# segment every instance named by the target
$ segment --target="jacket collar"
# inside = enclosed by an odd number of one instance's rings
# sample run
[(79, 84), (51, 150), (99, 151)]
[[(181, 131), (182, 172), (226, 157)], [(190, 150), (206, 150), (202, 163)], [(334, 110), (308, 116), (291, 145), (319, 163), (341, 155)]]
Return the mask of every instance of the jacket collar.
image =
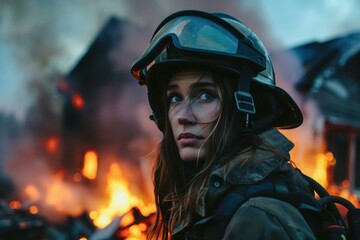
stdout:
[[(289, 167), (288, 161), (290, 158), (289, 152), (295, 145), (276, 129), (271, 129), (260, 134), (259, 135), (265, 145), (270, 146), (276, 152), (281, 154), (276, 154), (262, 148), (261, 147), (254, 152), (250, 150), (250, 148), (245, 149), (239, 154), (235, 158), (231, 159), (224, 164), (215, 168), (209, 177), (207, 184), (201, 195), (200, 201), (196, 209), (197, 213), (201, 216), (206, 216), (206, 209), (212, 205), (216, 200), (219, 197), (229, 188), (234, 185), (251, 184), (262, 180), (268, 176), (271, 173), (275, 171), (281, 171)], [(254, 166), (247, 169), (247, 167), (244, 161), (249, 159), (253, 160), (258, 159), (263, 159), (260, 164)]]
[[(290, 158), (289, 152), (294, 146), (294, 144), (288, 140), (285, 136), (275, 129), (271, 129), (258, 135), (266, 146), (270, 146), (274, 151), (273, 152), (261, 147), (254, 152), (248, 148), (243, 150), (240, 154), (233, 159), (229, 161), (224, 165), (218, 168), (212, 173), (210, 178), (215, 177), (219, 179), (223, 182), (231, 185), (250, 184), (259, 181), (263, 179), (285, 162), (287, 162)], [(243, 172), (246, 167), (243, 163), (249, 159), (262, 159), (261, 163), (253, 167), (246, 169), (246, 173), (242, 175), (238, 174)]]
[[(271, 129), (259, 134), (259, 136), (266, 146), (271, 146), (274, 151), (280, 153), (282, 157), (277, 154), (272, 154), (267, 150), (261, 148), (256, 150), (255, 152), (250, 150), (250, 148), (245, 149), (239, 154), (235, 158), (231, 159), (223, 165), (216, 167), (209, 177), (206, 186), (202, 191), (200, 201), (196, 209), (197, 214), (203, 217), (206, 217), (206, 209), (211, 207), (213, 203), (233, 185), (250, 184), (263, 180), (264, 178), (277, 169), (281, 171), (282, 168), (286, 168), (289, 164), (284, 165), (290, 158), (289, 152), (294, 146), (294, 144), (288, 140), (285, 136), (275, 129)], [(245, 174), (241, 175), (239, 173), (244, 172), (245, 167), (242, 163), (248, 159), (264, 159), (261, 163), (245, 171)], [(185, 219), (173, 229), (173, 235), (183, 230), (188, 224), (188, 219)]]

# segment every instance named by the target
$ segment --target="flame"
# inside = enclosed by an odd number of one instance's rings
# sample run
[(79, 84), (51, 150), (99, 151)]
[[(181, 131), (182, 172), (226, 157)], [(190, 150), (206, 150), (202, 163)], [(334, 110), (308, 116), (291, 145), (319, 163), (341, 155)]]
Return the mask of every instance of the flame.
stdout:
[(140, 224), (135, 224), (131, 226), (128, 228), (123, 229), (117, 233), (117, 235), (120, 239), (133, 240), (145, 240), (146, 238), (146, 233), (148, 229), (148, 225), (144, 223), (138, 223)]
[(336, 161), (332, 153), (330, 152), (326, 152), (328, 153), (318, 153), (316, 157), (316, 162), (314, 171), (312, 177), (322, 185), (322, 186), (327, 187), (329, 184), (328, 173), (328, 169), (330, 166), (334, 166), (336, 163)]
[(72, 100), (73, 106), (78, 109), (82, 109), (84, 107), (85, 103), (84, 99), (83, 98), (80, 94), (75, 93), (74, 95), (73, 93)]
[(95, 179), (97, 174), (98, 160), (98, 155), (96, 151), (95, 151), (90, 150), (86, 152), (84, 156), (84, 166), (82, 170), (82, 175), (87, 178), (93, 180)]
[(110, 165), (110, 169), (109, 173), (107, 177), (107, 193), (110, 195), (108, 204), (97, 211), (98, 215), (94, 222), (96, 226), (100, 227), (100, 228), (104, 227), (110, 223), (113, 217), (117, 215), (122, 215), (128, 211), (136, 202), (136, 198), (133, 198), (130, 194), (128, 190), (128, 184), (124, 178), (121, 171), (119, 166), (115, 163)]
[(337, 195), (346, 199), (353, 203), (356, 207), (360, 207), (360, 202), (356, 194), (350, 191), (350, 184), (348, 180), (344, 180), (340, 186), (335, 186), (332, 182), (332, 180), (328, 173), (330, 173), (329, 168), (336, 166), (336, 160), (331, 152), (327, 152), (325, 153), (318, 153), (316, 157), (316, 161), (315, 168), (313, 172), (312, 177), (322, 185), (328, 191), (330, 195)]
[[(148, 226), (151, 221), (148, 216), (156, 211), (154, 203), (145, 204), (139, 196), (132, 194), (129, 188), (129, 183), (123, 175), (120, 165), (117, 161), (104, 168), (106, 175), (98, 175), (97, 181), (102, 177), (105, 182), (104, 187), (105, 192), (99, 198), (94, 201), (89, 201), (79, 198), (79, 194), (73, 194), (81, 189), (76, 187), (82, 186), (82, 189), (87, 191), (95, 185), (80, 185), (82, 174), (75, 174), (72, 179), (79, 178), (78, 181), (74, 181), (75, 185), (70, 184), (66, 181), (64, 171), (59, 171), (52, 175), (44, 185), (29, 184), (24, 188), (23, 193), (28, 202), (24, 205), (29, 205), (28, 212), (31, 214), (38, 214), (40, 211), (44, 216), (53, 217), (48, 215), (46, 210), (53, 212), (59, 213), (59, 219), (51, 219), (54, 220), (61, 220), (62, 216), (80, 216), (86, 209), (96, 228), (103, 228), (110, 224), (115, 218), (122, 217), (117, 235), (126, 240), (137, 239), (145, 239)], [(87, 151), (83, 159), (97, 159), (97, 153), (94, 151)], [(19, 201), (13, 201), (8, 204), (13, 209), (21, 209), (23, 204)], [(133, 208), (137, 208), (144, 216), (146, 220), (133, 217), (135, 216)]]
[[(102, 228), (106, 226), (111, 222), (114, 217), (119, 216), (124, 216), (121, 223), (122, 226), (127, 225), (134, 222), (133, 217), (129, 214), (127, 214), (131, 208), (136, 207), (140, 209), (142, 213), (146, 215), (151, 213), (155, 211), (155, 206), (152, 204), (145, 205), (143, 201), (130, 193), (128, 183), (124, 177), (121, 170), (120, 166), (116, 163), (112, 163), (109, 168), (109, 172), (107, 176), (107, 185), (106, 190), (109, 197), (106, 205), (97, 210), (91, 211), (89, 215), (93, 220), (94, 218), (94, 223), (97, 227)], [(143, 239), (139, 237), (139, 231), (143, 237), (144, 225), (133, 225), (129, 230), (128, 234), (126, 239)], [(138, 228), (138, 230), (134, 229)]]
[[(145, 224), (140, 224), (138, 225), (134, 225), (129, 228), (129, 232), (133, 237), (131, 238), (136, 239), (142, 239), (143, 233), (147, 228)], [(130, 238), (128, 238), (126, 239), (130, 240)]]

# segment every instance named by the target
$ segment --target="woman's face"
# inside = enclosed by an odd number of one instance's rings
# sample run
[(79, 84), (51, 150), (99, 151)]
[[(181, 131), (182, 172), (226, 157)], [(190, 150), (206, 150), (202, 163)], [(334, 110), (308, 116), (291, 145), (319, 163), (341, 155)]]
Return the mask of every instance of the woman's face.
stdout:
[(184, 161), (194, 161), (203, 157), (206, 150), (202, 146), (210, 135), (213, 129), (214, 123), (217, 119), (220, 113), (221, 103), (219, 91), (214, 82), (213, 77), (210, 73), (201, 71), (184, 71), (174, 75), (170, 80), (167, 89), (167, 99), (169, 102), (168, 116), (175, 141), (177, 145), (181, 159)]

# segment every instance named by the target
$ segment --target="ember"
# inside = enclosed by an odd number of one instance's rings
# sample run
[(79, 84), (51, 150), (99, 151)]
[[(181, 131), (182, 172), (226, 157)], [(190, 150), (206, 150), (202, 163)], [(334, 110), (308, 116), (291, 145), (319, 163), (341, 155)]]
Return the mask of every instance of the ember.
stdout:
[(49, 137), (46, 141), (46, 149), (47, 149), (49, 153), (56, 153), (58, 151), (59, 145), (59, 138), (55, 136), (53, 136)]
[(73, 94), (72, 99), (73, 104), (75, 108), (80, 109), (82, 109), (83, 108), (85, 104), (84, 100), (82, 96), (78, 94)]
[(82, 175), (87, 178), (92, 180), (96, 178), (98, 161), (98, 157), (96, 152), (94, 151), (87, 151), (84, 156), (84, 166), (82, 170)]

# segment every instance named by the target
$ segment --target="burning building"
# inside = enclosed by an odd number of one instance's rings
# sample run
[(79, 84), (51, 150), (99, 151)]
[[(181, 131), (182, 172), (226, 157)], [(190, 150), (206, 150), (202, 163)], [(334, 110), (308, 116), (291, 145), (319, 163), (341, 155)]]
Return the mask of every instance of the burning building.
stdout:
[[(312, 148), (317, 145), (317, 150), (328, 154), (328, 160), (324, 167), (328, 167), (327, 180), (322, 184), (340, 186), (348, 189), (352, 192), (360, 192), (360, 152), (357, 151), (360, 147), (360, 100), (359, 96), (360, 88), (360, 33), (353, 33), (348, 35), (336, 38), (323, 42), (314, 42), (283, 51), (275, 52), (272, 58), (279, 69), (280, 77), (289, 79), (298, 98), (305, 116), (305, 125), (311, 133), (306, 140), (312, 143)], [(314, 151), (301, 156), (316, 162)], [(285, 59), (291, 59), (289, 68), (281, 66)]]
[[(146, 93), (131, 77), (127, 63), (122, 62), (122, 53), (127, 22), (116, 18), (110, 18), (91, 44), (86, 52), (69, 72), (62, 77), (57, 77), (57, 92), (49, 92), (43, 91), (32, 110), (28, 114), (25, 126), (20, 129), (22, 137), (14, 138), (14, 149), (3, 152), (12, 152), (8, 155), (1, 155), (8, 163), (7, 169), (15, 183), (14, 187), (4, 178), (2, 182), (7, 183), (6, 187), (12, 190), (2, 189), (1, 196), (8, 203), (7, 208), (1, 208), (0, 226), (5, 235), (13, 239), (40, 239), (41, 233), (51, 239), (62, 239), (66, 237), (72, 239), (99, 239), (106, 235), (106, 239), (125, 239), (131, 237), (142, 239), (152, 219), (154, 208), (152, 197), (152, 183), (148, 174), (151, 170), (151, 159), (146, 156), (154, 148), (157, 141), (156, 134), (147, 129), (148, 113), (147, 105), (142, 104), (146, 101)], [(52, 111), (49, 94), (56, 94), (63, 97), (58, 103), (63, 105), (59, 114)], [(5, 132), (0, 134), (0, 143), (8, 139)], [(7, 117), (1, 117), (3, 125), (8, 126)], [(33, 228), (30, 223), (40, 223)], [(37, 232), (31, 238), (31, 231)], [(34, 221), (41, 216), (45, 218)]]
[[(59, 84), (59, 88), (65, 99), (62, 116), (62, 150), (61, 165), (64, 169), (68, 179), (95, 187), (109, 187), (107, 194), (113, 195), (113, 199), (108, 199), (108, 207), (102, 211), (97, 211), (93, 220), (98, 227), (105, 227), (117, 214), (122, 215), (133, 209), (134, 216), (142, 216), (143, 212), (148, 215), (154, 211), (151, 195), (151, 181), (147, 174), (150, 170), (151, 163), (143, 157), (155, 146), (156, 138), (147, 132), (142, 123), (143, 116), (147, 117), (145, 93), (138, 93), (144, 89), (139, 89), (138, 84), (130, 77), (129, 68), (123, 68), (126, 64), (120, 62), (118, 57), (122, 55), (122, 47), (124, 39), (124, 28), (126, 22), (116, 18), (110, 18), (88, 49), (86, 53), (69, 73)], [(127, 202), (122, 206), (121, 202)], [(135, 218), (134, 222), (140, 220)]]

